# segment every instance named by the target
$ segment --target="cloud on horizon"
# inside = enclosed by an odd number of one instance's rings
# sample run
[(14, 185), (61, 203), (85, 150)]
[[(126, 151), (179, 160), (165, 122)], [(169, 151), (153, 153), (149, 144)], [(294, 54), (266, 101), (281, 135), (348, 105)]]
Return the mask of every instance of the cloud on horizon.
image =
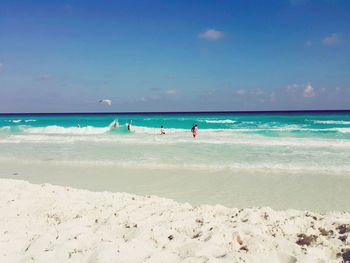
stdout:
[(246, 90), (244, 89), (240, 89), (236, 91), (235, 90), (235, 94), (240, 95), (238, 96), (242, 96), (246, 94)]
[(337, 45), (341, 43), (342, 43), (343, 40), (341, 34), (337, 33), (334, 33), (330, 35), (323, 38), (322, 43), (325, 46), (332, 46)]
[(303, 96), (308, 98), (310, 97), (314, 97), (315, 95), (314, 89), (313, 88), (311, 84), (308, 84), (305, 88), (303, 92)]
[(202, 39), (209, 40), (217, 40), (223, 37), (224, 37), (224, 33), (220, 31), (216, 30), (212, 28), (198, 34), (198, 37)]
[(315, 96), (315, 91), (311, 84), (310, 83), (308, 84), (291, 84), (286, 87), (286, 90), (288, 94), (297, 95), (299, 95), (305, 98), (310, 98)]
[(166, 90), (164, 93), (165, 95), (169, 97), (173, 97), (177, 95), (177, 91), (174, 89), (168, 89), (170, 90)]

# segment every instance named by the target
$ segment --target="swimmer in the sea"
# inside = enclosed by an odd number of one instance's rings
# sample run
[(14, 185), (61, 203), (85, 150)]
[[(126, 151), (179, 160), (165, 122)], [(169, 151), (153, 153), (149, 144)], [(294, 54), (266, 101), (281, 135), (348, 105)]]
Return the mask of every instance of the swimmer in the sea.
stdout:
[(160, 135), (165, 135), (165, 131), (163, 125), (161, 125), (160, 130)]
[(119, 126), (119, 124), (117, 120), (114, 120), (114, 121), (111, 127), (114, 128), (118, 128)]
[(198, 128), (197, 124), (194, 124), (191, 129), (192, 134), (195, 139), (198, 133)]

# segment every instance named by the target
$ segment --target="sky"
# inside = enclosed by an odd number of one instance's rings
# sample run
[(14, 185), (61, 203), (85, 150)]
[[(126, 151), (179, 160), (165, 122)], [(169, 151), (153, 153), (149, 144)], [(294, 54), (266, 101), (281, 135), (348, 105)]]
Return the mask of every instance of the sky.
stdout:
[[(32, 112), (175, 111), (230, 111), (350, 109), (350, 0), (215, 0), (211, 1), (199, 0), (109, 0), (32, 1), (0, 0), (0, 112)], [(100, 103), (99, 99), (112, 99), (112, 106)]]

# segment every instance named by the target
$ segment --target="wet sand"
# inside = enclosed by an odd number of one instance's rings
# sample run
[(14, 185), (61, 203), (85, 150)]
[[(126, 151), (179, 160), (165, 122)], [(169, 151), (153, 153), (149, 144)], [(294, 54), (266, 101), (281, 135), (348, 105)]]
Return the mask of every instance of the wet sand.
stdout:
[(205, 204), (219, 204), (229, 207), (243, 208), (268, 206), (274, 209), (295, 209), (321, 212), (332, 211), (350, 211), (350, 204), (348, 200), (348, 192), (350, 180), (347, 176), (310, 174), (306, 175), (288, 174), (281, 175), (270, 171), (247, 172), (247, 171), (196, 172), (192, 170), (160, 169), (156, 170), (127, 168), (111, 166), (96, 166), (68, 165), (40, 162), (34, 163), (2, 161), (0, 165), (0, 177), (26, 180), (33, 183), (49, 183), (94, 191), (101, 191), (124, 192), (143, 195), (155, 195), (175, 200), (181, 202), (188, 202), (194, 205)]

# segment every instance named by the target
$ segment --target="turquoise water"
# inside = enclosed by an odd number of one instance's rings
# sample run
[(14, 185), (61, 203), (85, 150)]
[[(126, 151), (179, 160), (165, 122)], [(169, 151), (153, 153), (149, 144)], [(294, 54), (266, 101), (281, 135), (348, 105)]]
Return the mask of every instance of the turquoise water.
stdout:
[[(340, 113), (317, 113), (239, 114), (129, 114), (53, 115), (0, 115), (0, 160), (20, 160), (24, 162), (45, 162), (84, 165), (100, 165), (120, 167), (135, 167), (158, 170), (167, 169), (179, 169), (221, 171), (270, 171), (283, 174), (284, 172), (303, 173), (313, 172), (331, 174), (350, 174), (350, 112)], [(199, 126), (199, 136), (195, 139), (191, 137), (190, 129), (195, 122)], [(165, 126), (166, 136), (158, 135), (161, 124)], [(110, 128), (114, 120), (118, 120), (119, 128)], [(126, 124), (132, 120), (131, 133), (127, 129)], [(76, 127), (79, 122), (80, 128)]]
[[(131, 121), (134, 127), (134, 132), (147, 132), (144, 128), (153, 128), (157, 130), (162, 125), (169, 129), (189, 130), (193, 123), (197, 123), (200, 129), (222, 131), (220, 130), (235, 131), (245, 133), (252, 133), (267, 136), (307, 137), (338, 138), (350, 139), (350, 113), (316, 114), (303, 114), (299, 113), (281, 114), (182, 114), (152, 114), (138, 115), (134, 114), (130, 115), (126, 114), (101, 114), (81, 115), (77, 114), (63, 115), (0, 115), (0, 127), (2, 134), (8, 131), (13, 134), (18, 133), (34, 132), (33, 128), (43, 128), (42, 133), (59, 134), (63, 133), (70, 134), (87, 134), (91, 133), (98, 134), (105, 131), (97, 128), (107, 128), (114, 120), (118, 120), (121, 126), (117, 129), (110, 129), (107, 133), (127, 133), (126, 124)], [(75, 128), (78, 123), (83, 129), (79, 131), (68, 130), (67, 128)]]

